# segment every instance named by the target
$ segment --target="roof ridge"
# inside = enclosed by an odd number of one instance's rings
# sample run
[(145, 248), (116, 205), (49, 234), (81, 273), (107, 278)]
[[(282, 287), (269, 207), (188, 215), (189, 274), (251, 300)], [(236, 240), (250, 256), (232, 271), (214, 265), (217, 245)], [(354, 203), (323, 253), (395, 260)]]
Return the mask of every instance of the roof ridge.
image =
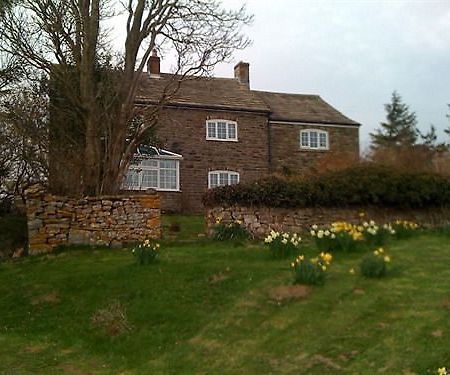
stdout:
[(249, 90), (258, 93), (267, 94), (286, 95), (294, 96), (311, 97), (315, 97), (320, 98), (322, 97), (318, 94), (309, 94), (295, 93), (281, 92), (277, 92), (261, 90)]

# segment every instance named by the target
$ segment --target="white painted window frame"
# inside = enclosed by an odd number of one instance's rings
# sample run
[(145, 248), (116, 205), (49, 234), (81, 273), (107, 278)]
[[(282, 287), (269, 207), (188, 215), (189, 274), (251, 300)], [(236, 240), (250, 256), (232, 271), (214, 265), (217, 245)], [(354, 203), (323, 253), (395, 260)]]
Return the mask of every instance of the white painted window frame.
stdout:
[[(206, 140), (220, 141), (229, 142), (237, 142), (238, 140), (238, 125), (236, 121), (227, 120), (221, 119), (211, 119), (206, 121)], [(226, 137), (225, 139), (219, 138), (218, 137), (218, 122), (221, 122), (226, 124)], [(209, 136), (209, 134), (208, 130), (209, 124), (214, 124), (215, 130), (215, 137), (213, 137)], [(232, 138), (229, 136), (230, 130), (229, 131), (230, 125), (234, 125), (235, 131), (235, 136), (236, 137)]]
[[(300, 149), (309, 150), (315, 150), (322, 151), (329, 150), (329, 132), (324, 130), (318, 129), (311, 128), (307, 129), (301, 129), (299, 133), (299, 141)], [(316, 132), (317, 134), (317, 147), (311, 147), (311, 132)], [(325, 147), (321, 146), (320, 145), (320, 134), (324, 134), (326, 138), (326, 145)], [(304, 146), (302, 143), (302, 135), (307, 133), (308, 137), (308, 146)]]
[[(135, 155), (135, 159), (140, 160), (153, 160), (157, 161), (157, 167), (137, 165), (130, 164), (129, 170), (133, 170), (138, 172), (139, 174), (138, 178), (139, 182), (138, 186), (127, 186), (124, 180), (123, 189), (128, 190), (138, 191), (150, 189), (154, 189), (158, 191), (171, 191), (175, 192), (180, 191), (180, 161), (183, 156), (166, 151), (165, 152), (171, 155), (157, 155), (149, 157), (137, 155)], [(160, 188), (160, 175), (161, 171), (160, 162), (163, 161), (175, 161), (176, 179), (176, 189)], [(143, 175), (142, 170), (157, 170), (157, 183), (158, 187), (142, 186)]]
[[(240, 181), (240, 175), (238, 172), (229, 170), (213, 170), (208, 172), (208, 189), (209, 189), (222, 186), (226, 186), (231, 185), (230, 182), (230, 175), (238, 176), (237, 177), (237, 185)], [(223, 185), (220, 185), (220, 174), (222, 173), (226, 173), (227, 175), (227, 184)], [(215, 175), (214, 174), (218, 176), (218, 180), (219, 184), (216, 186), (211, 187), (211, 175)]]

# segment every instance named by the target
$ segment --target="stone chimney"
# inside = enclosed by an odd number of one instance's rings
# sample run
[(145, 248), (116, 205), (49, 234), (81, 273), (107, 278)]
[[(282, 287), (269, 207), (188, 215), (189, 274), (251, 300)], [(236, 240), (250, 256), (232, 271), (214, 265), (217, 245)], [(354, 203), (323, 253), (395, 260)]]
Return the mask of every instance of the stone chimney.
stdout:
[(160, 76), (160, 59), (157, 55), (157, 53), (156, 49), (154, 49), (148, 61), (147, 70), (149, 73), (150, 77), (159, 78)]
[(249, 63), (247, 63), (240, 61), (234, 68), (234, 72), (235, 80), (236, 78), (239, 82), (239, 83), (244, 85), (248, 88), (250, 88), (249, 83)]

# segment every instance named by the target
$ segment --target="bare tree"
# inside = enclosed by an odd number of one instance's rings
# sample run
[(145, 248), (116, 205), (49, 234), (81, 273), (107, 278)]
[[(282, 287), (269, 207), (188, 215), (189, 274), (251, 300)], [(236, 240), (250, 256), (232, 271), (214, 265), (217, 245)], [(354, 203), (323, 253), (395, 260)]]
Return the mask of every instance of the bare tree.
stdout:
[(45, 181), (48, 175), (48, 163), (47, 159), (48, 149), (48, 130), (47, 123), (48, 119), (47, 110), (48, 101), (43, 89), (39, 84), (25, 88), (23, 87), (19, 90), (11, 90), (7, 96), (3, 96), (1, 101), (0, 124), (0, 163), (3, 168), (3, 178), (0, 184), (0, 194), (6, 196), (23, 195), (24, 188), (31, 183)]
[[(210, 74), (216, 64), (229, 58), (234, 50), (246, 47), (250, 41), (242, 34), (242, 27), (251, 21), (244, 8), (234, 11), (224, 10), (216, 0), (127, 0), (122, 6), (126, 16), (124, 27), (126, 38), (122, 56), (118, 60), (104, 22), (119, 11), (119, 4), (106, 0), (23, 0), (5, 10), (1, 24), (2, 52), (20, 59), (25, 66), (46, 74), (51, 82), (52, 126), (62, 128), (69, 123), (74, 134), (72, 143), (66, 143), (73, 148), (78, 148), (78, 168), (73, 169), (79, 173), (78, 186), (66, 186), (66, 193), (96, 194), (103, 193), (115, 193), (119, 188), (137, 145), (144, 139), (149, 129), (158, 122), (158, 112), (187, 76)], [(130, 137), (130, 125), (136, 113), (135, 100), (142, 73), (153, 49), (163, 49), (176, 55), (177, 61), (173, 84), (163, 90), (158, 103), (146, 115), (146, 121), (136, 128)], [(56, 136), (55, 141), (62, 140)]]

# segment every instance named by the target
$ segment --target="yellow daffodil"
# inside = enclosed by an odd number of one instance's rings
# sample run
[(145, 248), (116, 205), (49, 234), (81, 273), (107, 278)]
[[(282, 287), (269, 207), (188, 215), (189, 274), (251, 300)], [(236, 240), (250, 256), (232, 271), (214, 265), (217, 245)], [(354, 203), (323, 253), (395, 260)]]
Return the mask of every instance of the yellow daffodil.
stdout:
[(386, 255), (385, 257), (384, 255), (384, 260), (387, 264), (388, 263), (391, 261), (390, 257)]
[(349, 273), (353, 275), (354, 273), (355, 275), (355, 271), (354, 268), (351, 268), (349, 271)]
[(447, 375), (448, 373), (447, 374), (447, 369), (444, 367), (440, 368), (438, 370), (438, 375)]

